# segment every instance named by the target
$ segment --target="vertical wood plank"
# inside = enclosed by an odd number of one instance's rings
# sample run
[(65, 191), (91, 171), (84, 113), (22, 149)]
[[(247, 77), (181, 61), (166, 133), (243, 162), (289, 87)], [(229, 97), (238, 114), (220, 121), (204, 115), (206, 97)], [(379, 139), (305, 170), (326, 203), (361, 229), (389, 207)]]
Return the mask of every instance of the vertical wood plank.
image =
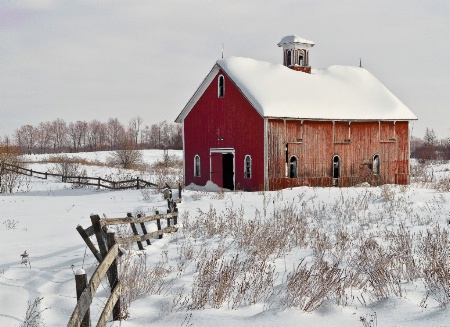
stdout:
[[(158, 231), (161, 231), (161, 224), (160, 219), (158, 219), (156, 220)], [(160, 239), (164, 238), (163, 237), (163, 235), (162, 234), (157, 237)], [(155, 211), (155, 214), (158, 215), (159, 213), (159, 211)]]
[[(111, 292), (113, 293), (118, 284), (118, 280), (119, 276), (118, 275), (117, 260), (115, 259), (112, 263), (109, 269), (109, 274), (111, 277), (110, 282)], [(108, 248), (111, 249), (115, 244), (116, 243), (115, 238), (115, 233), (112, 231), (108, 231), (107, 236), (107, 240)], [(113, 320), (120, 320), (120, 314), (121, 310), (120, 305), (120, 300), (118, 300), (115, 305), (113, 309)]]
[[(86, 288), (88, 283), (87, 282), (87, 276), (84, 270), (80, 269), (75, 276), (76, 290), (77, 297), (77, 301), (80, 299), (81, 295)], [(84, 316), (80, 325), (80, 327), (89, 327), (91, 326), (90, 317), (90, 310), (89, 308), (86, 312), (85, 316)]]
[[(148, 232), (147, 232), (145, 224), (143, 223), (144, 222), (140, 223), (140, 225), (144, 235), (148, 234)], [(151, 245), (150, 239), (148, 239), (147, 240), (146, 239), (147, 245)], [(139, 215), (138, 213), (137, 218), (141, 218), (142, 217), (140, 213)]]

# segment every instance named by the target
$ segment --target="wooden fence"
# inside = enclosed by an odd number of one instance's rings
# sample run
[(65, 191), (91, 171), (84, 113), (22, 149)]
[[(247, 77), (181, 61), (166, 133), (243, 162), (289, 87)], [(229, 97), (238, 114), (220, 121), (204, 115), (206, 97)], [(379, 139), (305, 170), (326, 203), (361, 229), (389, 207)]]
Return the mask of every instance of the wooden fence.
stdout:
[(46, 179), (50, 176), (56, 177), (60, 177), (62, 182), (71, 183), (81, 185), (91, 186), (95, 186), (98, 188), (104, 188), (117, 190), (130, 189), (138, 189), (150, 187), (157, 187), (157, 185), (153, 183), (143, 180), (138, 177), (137, 178), (123, 181), (113, 181), (105, 179), (98, 177), (76, 176), (68, 176), (60, 174), (56, 174), (47, 172), (41, 172), (30, 169), (27, 169), (19, 166), (3, 163), (2, 170), (10, 171), (19, 174), (36, 177), (42, 179)]
[[(175, 204), (181, 201), (181, 193), (179, 193), (179, 200), (175, 201), (171, 198), (167, 200), (169, 209), (166, 214), (161, 214), (157, 211), (154, 216), (144, 217), (138, 215), (134, 218), (130, 213), (124, 218), (117, 218), (103, 219), (96, 215), (91, 215), (92, 226), (85, 229), (81, 226), (77, 226), (77, 230), (95, 257), (100, 263), (88, 283), (86, 275), (83, 270), (77, 272), (75, 277), (77, 293), (77, 304), (66, 327), (90, 327), (90, 305), (100, 284), (102, 279), (107, 276), (111, 290), (111, 294), (106, 303), (98, 321), (97, 326), (105, 326), (108, 318), (112, 314), (113, 320), (120, 320), (120, 303), (121, 285), (118, 272), (117, 263), (117, 258), (122, 255), (118, 245), (128, 244), (136, 242), (139, 249), (144, 250), (143, 243), (145, 241), (147, 245), (151, 245), (150, 239), (157, 237), (161, 239), (164, 233), (171, 233), (177, 231), (177, 226), (178, 210)], [(133, 234), (132, 236), (124, 237), (116, 237), (114, 232), (107, 228), (109, 225), (130, 224)], [(146, 229), (145, 222), (156, 221), (158, 230), (153, 232), (148, 233)], [(89, 237), (95, 235), (97, 240), (98, 250)], [(167, 227), (161, 228), (161, 219), (167, 219)], [(142, 235), (140, 235), (136, 227), (137, 223), (141, 226)]]

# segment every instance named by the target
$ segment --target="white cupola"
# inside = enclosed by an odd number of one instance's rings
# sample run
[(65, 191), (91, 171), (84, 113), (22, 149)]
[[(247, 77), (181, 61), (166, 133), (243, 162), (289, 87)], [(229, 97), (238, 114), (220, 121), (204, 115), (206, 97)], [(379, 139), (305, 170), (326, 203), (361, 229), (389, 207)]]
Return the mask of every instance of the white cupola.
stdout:
[(296, 35), (290, 35), (282, 38), (282, 39), (278, 44), (279, 47), (283, 47), (283, 64), (288, 67), (294, 70), (301, 71), (307, 73), (311, 73), (311, 68), (309, 65), (309, 48), (313, 47), (315, 44), (314, 42), (304, 39)]

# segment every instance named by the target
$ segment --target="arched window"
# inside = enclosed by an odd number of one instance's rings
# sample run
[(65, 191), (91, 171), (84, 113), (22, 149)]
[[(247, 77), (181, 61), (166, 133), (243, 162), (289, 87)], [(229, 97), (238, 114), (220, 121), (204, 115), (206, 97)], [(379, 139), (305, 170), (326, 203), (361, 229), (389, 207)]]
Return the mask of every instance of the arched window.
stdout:
[(252, 162), (250, 154), (245, 156), (244, 165), (244, 178), (251, 178), (252, 176), (252, 166), (251, 168)]
[(199, 155), (195, 155), (194, 160), (194, 177), (200, 177), (200, 171), (201, 173), (200, 167), (201, 169), (200, 162), (200, 157)]
[(292, 178), (297, 178), (298, 174), (298, 169), (297, 158), (294, 156), (293, 155), (290, 159), (289, 164), (289, 177)]
[(373, 156), (372, 167), (372, 171), (374, 175), (379, 175), (380, 173), (380, 160), (379, 155), (375, 155)]
[(333, 178), (339, 178), (340, 176), (340, 160), (339, 156), (335, 155), (333, 158)]
[(220, 98), (224, 97), (225, 87), (225, 82), (223, 74), (218, 77), (218, 97)]

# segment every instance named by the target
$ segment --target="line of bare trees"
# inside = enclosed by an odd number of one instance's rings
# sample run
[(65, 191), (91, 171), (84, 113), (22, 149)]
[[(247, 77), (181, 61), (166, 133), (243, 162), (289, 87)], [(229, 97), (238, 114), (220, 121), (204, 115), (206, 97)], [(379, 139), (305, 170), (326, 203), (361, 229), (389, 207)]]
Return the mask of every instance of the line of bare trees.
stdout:
[(423, 139), (415, 137), (411, 137), (411, 157), (418, 159), (421, 161), (434, 160), (450, 160), (450, 138), (438, 139), (433, 129), (427, 128)]
[(117, 118), (111, 118), (105, 123), (96, 120), (71, 122), (67, 124), (64, 120), (59, 118), (53, 121), (42, 122), (35, 126), (27, 124), (16, 129), (13, 136), (6, 136), (2, 139), (0, 138), (1, 143), (18, 148), (20, 152), (28, 154), (72, 152), (83, 152), (109, 150), (136, 149), (182, 149), (182, 138), (181, 125), (164, 121), (150, 125), (144, 125), (142, 117), (138, 116), (131, 119), (127, 125), (123, 125)]

